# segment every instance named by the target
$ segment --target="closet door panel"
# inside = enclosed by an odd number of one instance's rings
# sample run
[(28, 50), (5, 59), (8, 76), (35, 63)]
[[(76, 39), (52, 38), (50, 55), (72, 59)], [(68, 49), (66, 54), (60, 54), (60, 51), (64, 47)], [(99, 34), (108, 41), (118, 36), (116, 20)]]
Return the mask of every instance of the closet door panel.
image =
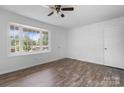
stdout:
[(117, 26), (113, 27), (115, 26), (112, 27), (108, 27), (104, 29), (104, 64), (110, 66), (121, 68), (124, 68), (124, 28), (120, 26), (116, 27)]

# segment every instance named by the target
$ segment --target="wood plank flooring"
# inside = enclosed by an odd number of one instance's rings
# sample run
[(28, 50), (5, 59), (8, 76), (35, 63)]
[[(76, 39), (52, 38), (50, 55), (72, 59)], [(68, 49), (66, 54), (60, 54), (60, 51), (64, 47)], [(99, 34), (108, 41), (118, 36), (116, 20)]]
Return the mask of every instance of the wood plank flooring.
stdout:
[(64, 59), (48, 63), (36, 66), (26, 69), (21, 70), (6, 74), (0, 76), (0, 86), (3, 87), (113, 87), (118, 86), (116, 87), (124, 86), (124, 70), (119, 69), (95, 64), (81, 61), (72, 59), (65, 58), (67, 59)]

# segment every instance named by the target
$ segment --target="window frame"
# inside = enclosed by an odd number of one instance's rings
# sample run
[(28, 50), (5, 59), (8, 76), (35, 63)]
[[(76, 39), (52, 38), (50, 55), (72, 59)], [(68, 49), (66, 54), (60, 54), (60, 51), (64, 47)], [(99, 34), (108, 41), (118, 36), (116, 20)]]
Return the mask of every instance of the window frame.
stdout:
[[(10, 22), (12, 23), (8, 23), (8, 27), (7, 28), (8, 34), (7, 39), (8, 37), (8, 44), (7, 42), (8, 47), (7, 51), (8, 49), (8, 56), (21, 56), (26, 55), (39, 54), (51, 52), (51, 32), (45, 29), (40, 28), (28, 25), (23, 25), (18, 23)], [(22, 30), (24, 27), (36, 30), (40, 31), (41, 34), (43, 31), (48, 32), (48, 50), (47, 51), (43, 51), (31, 52), (26, 52), (20, 51), (22, 52), (15, 52), (13, 53), (9, 50), (11, 49), (11, 45), (10, 32), (10, 25), (14, 25), (15, 27), (15, 25), (19, 27), (19, 30), (21, 27), (21, 31), (20, 29), (21, 33), (20, 31), (22, 37), (23, 33), (23, 30)], [(24, 38), (21, 38), (21, 42), (23, 39)]]

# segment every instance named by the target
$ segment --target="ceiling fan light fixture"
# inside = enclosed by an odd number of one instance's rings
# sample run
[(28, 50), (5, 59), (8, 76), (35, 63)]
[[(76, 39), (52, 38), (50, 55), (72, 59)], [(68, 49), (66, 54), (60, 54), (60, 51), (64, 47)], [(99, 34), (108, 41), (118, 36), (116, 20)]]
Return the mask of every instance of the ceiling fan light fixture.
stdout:
[(54, 11), (55, 18), (56, 17), (60, 17), (58, 16), (61, 14), (56, 11)]

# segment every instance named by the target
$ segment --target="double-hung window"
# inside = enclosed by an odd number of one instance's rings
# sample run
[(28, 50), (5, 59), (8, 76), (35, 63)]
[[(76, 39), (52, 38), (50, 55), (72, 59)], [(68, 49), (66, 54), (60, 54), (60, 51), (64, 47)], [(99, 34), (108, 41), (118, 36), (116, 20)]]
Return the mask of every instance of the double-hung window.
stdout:
[(10, 49), (9, 49), (11, 54), (15, 54), (19, 55), (28, 54), (40, 53), (50, 51), (50, 32), (44, 29), (33, 27), (19, 24), (13, 23), (12, 22), (9, 26), (9, 37), (10, 45)]

